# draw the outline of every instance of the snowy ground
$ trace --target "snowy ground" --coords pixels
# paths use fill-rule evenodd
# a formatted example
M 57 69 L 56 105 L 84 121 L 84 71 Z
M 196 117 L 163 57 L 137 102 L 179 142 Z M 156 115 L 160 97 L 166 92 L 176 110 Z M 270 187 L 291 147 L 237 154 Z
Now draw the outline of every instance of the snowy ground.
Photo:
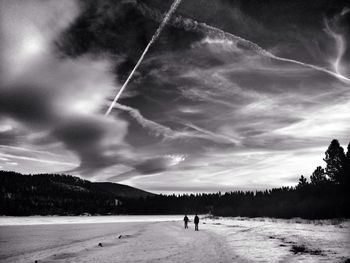
M 218 262 L 343 262 L 350 257 L 350 221 L 343 222 L 292 220 L 283 220 L 263 218 L 254 219 L 238 218 L 219 218 L 215 219 L 205 218 L 201 220 L 199 232 L 193 231 L 193 225 L 187 230 L 183 229 L 182 216 L 111 216 L 109 217 L 30 217 L 18 218 L 4 217 L 0 218 L 0 262 L 69 262 Z
M 204 221 L 205 225 L 208 229 L 226 237 L 228 245 L 236 255 L 250 262 L 343 262 L 350 257 L 350 221 L 341 222 L 333 220 L 316 220 L 312 221 L 299 219 L 283 220 L 279 219 L 263 218 L 250 219 L 244 218 L 221 218 Z

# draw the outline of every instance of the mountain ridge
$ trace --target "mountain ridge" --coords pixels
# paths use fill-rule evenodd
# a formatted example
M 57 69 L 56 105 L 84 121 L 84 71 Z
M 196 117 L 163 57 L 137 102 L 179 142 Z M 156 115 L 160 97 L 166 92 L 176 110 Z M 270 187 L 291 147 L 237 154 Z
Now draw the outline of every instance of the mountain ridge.
M 48 215 L 52 214 L 65 215 L 74 215 L 87 213 L 92 214 L 118 214 L 124 212 L 120 204 L 128 200 L 137 199 L 155 196 L 155 194 L 136 188 L 126 185 L 108 182 L 93 182 L 70 175 L 58 174 L 23 174 L 10 171 L 0 171 L 0 215 Z

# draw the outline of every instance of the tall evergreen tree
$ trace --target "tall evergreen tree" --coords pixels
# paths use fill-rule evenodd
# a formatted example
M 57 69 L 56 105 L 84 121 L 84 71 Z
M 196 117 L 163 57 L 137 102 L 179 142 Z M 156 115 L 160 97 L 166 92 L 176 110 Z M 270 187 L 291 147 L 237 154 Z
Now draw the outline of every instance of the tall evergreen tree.
M 318 166 L 310 177 L 311 183 L 313 185 L 321 185 L 327 182 L 327 178 L 326 178 L 324 169 L 320 166 Z
M 299 181 L 297 187 L 298 189 L 302 189 L 303 188 L 307 185 L 308 185 L 307 178 L 302 175 L 301 176 L 299 179 Z
M 345 175 L 345 169 L 346 157 L 344 151 L 344 150 L 340 145 L 338 140 L 334 139 L 329 146 L 326 152 L 325 153 L 326 157 L 324 159 L 327 165 L 326 166 L 326 173 L 329 177 L 334 183 L 339 184 L 343 182 Z
M 344 179 L 347 186 L 350 187 L 350 143 L 349 143 L 347 148 L 347 152 L 345 158 L 344 176 L 345 177 Z

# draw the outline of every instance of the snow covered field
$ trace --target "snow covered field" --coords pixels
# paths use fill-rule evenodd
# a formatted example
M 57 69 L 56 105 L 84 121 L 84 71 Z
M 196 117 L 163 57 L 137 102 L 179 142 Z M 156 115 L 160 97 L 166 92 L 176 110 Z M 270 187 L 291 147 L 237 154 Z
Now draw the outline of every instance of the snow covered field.
M 40 225 L 63 224 L 75 224 L 98 223 L 115 223 L 138 222 L 150 222 L 173 221 L 181 221 L 183 216 L 181 215 L 163 215 L 151 216 L 133 215 L 128 216 L 38 216 L 22 217 L 0 216 L 0 226 L 11 225 Z
M 350 221 L 340 222 L 326 220 L 310 221 L 298 219 L 286 220 L 263 218 L 250 219 L 244 218 L 202 218 L 198 232 L 193 231 L 193 223 L 188 230 L 183 229 L 182 216 L 100 216 L 97 217 L 0 217 L 0 262 L 67 262 L 209 262 L 343 262 L 350 257 Z
M 350 257 L 350 221 L 341 222 L 332 220 L 311 220 L 294 219 L 288 220 L 265 218 L 248 219 L 246 218 L 220 218 L 218 219 L 208 220 L 204 222 L 209 229 L 226 237 L 229 247 L 233 250 L 236 255 L 250 262 L 343 262 Z

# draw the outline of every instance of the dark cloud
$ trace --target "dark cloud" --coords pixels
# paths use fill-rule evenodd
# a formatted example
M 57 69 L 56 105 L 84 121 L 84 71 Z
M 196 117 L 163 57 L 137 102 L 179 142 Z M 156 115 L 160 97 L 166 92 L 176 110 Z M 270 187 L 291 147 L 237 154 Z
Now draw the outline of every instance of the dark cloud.
M 83 0 L 75 7 L 50 1 L 39 19 L 32 16 L 37 12 L 25 5 L 24 12 L 29 12 L 29 19 L 14 23 L 13 32 L 5 31 L 7 38 L 1 52 L 2 64 L 9 64 L 0 92 L 0 115 L 17 124 L 16 129 L 3 126 L 5 142 L 11 140 L 49 147 L 57 143 L 78 157 L 81 163 L 76 170 L 85 176 L 95 173 L 95 180 L 125 181 L 138 186 L 159 191 L 184 190 L 236 189 L 257 188 L 291 183 L 291 178 L 315 167 L 329 141 L 335 137 L 347 143 L 350 130 L 348 113 L 350 94 L 348 77 L 349 71 L 348 25 L 349 13 L 346 4 L 341 1 L 233 1 L 189 0 L 183 1 L 165 29 L 138 69 L 109 118 L 104 118 L 103 114 L 119 87 L 123 83 L 158 26 L 172 1 L 157 0 L 119 1 L 103 1 Z M 67 13 L 63 22 L 55 16 L 50 18 L 55 5 Z M 13 133 L 18 129 L 25 139 L 8 138 L 8 132 Z M 5 55 L 14 53 L 11 44 L 21 51 L 15 56 Z M 17 17 L 25 17 L 17 10 L 11 9 Z M 25 22 L 34 25 L 23 30 Z
M 19 143 L 19 138 L 20 136 L 14 132 L 10 130 L 0 131 L 0 145 L 11 145 Z
M 128 153 L 129 149 L 127 145 L 123 143 L 123 138 L 125 134 L 120 132 L 126 130 L 125 125 L 122 121 L 118 122 L 114 122 L 109 119 L 104 119 L 100 117 L 90 116 L 77 116 L 74 118 L 68 119 L 63 122 L 53 130 L 52 135 L 60 141 L 64 143 L 65 146 L 79 156 L 81 162 L 80 167 L 76 169 L 83 174 L 91 174 L 91 173 L 110 166 L 121 163 L 128 163 Z
M 110 181 L 117 182 L 127 180 L 132 178 L 136 176 L 139 177 L 160 173 L 165 171 L 169 171 L 174 166 L 180 163 L 185 160 L 185 157 L 181 155 L 164 155 L 164 156 L 149 158 L 143 161 L 136 164 L 134 169 L 121 173 L 115 176 L 112 176 L 107 179 Z
M 122 120 L 104 118 L 99 115 L 106 99 L 114 88 L 114 78 L 110 72 L 110 64 L 106 61 L 84 57 L 75 60 L 56 57 L 52 47 L 52 42 L 63 29 L 69 25 L 76 13 L 73 8 L 69 10 L 70 4 L 55 3 L 51 1 L 40 4 L 35 1 L 31 1 L 35 5 L 29 6 L 22 2 L 14 2 L 3 5 L 7 12 L 3 15 L 5 23 L 12 31 L 5 27 L 3 31 L 6 43 L 1 48 L 1 62 L 4 66 L 8 61 L 8 74 L 0 79 L 0 117 L 11 120 L 10 130 L 13 135 L 18 130 L 27 137 L 24 141 L 49 146 L 53 143 L 60 143 L 80 158 L 79 172 L 88 175 L 100 169 L 128 160 L 127 146 L 124 140 L 128 125 Z M 71 12 L 65 20 L 60 20 L 60 12 L 55 13 L 55 8 L 62 9 L 59 11 Z M 11 54 L 11 40 L 14 46 L 18 46 L 17 54 Z M 48 11 L 37 21 L 36 15 L 44 10 Z M 16 35 L 25 28 L 29 31 L 20 35 Z M 13 17 L 20 17 L 17 22 Z M 122 151 L 125 158 L 120 158 Z M 41 134 L 33 137 L 36 132 Z M 5 138 L 3 142 L 10 140 Z M 2 133 L 3 139 L 6 134 Z
M 23 86 L 9 87 L 4 87 L 0 92 L 0 112 L 7 115 L 26 123 L 30 126 L 42 125 L 46 125 L 51 124 L 53 119 L 57 119 L 57 115 L 55 113 L 51 104 L 53 95 L 44 90 L 39 87 L 24 86 L 24 83 Z

